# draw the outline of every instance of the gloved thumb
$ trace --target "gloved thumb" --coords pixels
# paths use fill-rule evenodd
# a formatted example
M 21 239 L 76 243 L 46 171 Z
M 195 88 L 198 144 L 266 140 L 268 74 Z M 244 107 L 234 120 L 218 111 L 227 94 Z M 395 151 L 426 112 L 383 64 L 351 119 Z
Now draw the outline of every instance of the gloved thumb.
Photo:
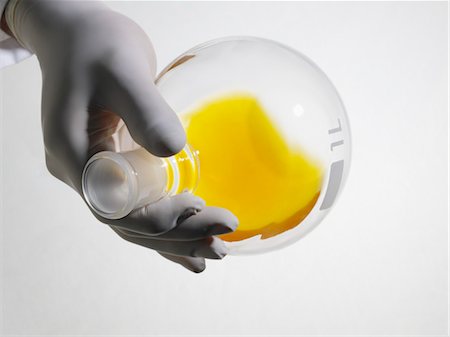
M 129 131 L 135 142 L 141 145 L 151 153 L 157 156 L 162 157 L 170 156 L 181 151 L 186 142 L 186 135 L 179 119 L 176 114 L 160 94 L 152 79 L 152 73 L 149 67 L 143 66 L 139 67 L 135 64 L 125 66 L 123 62 L 121 69 L 116 71 L 104 74 L 104 84 L 100 90 L 99 96 L 102 104 L 104 104 L 113 111 L 119 114 L 126 124 Z

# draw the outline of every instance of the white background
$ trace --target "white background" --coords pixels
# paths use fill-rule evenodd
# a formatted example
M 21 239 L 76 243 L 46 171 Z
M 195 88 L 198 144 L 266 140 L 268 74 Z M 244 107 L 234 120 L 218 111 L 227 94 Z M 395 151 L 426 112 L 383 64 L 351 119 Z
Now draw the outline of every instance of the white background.
M 270 254 L 246 257 L 228 257 L 221 261 L 210 261 L 204 274 L 193 274 L 147 250 L 124 241 L 93 218 L 78 196 L 46 172 L 40 126 L 40 71 L 35 58 L 1 71 L 2 163 L 2 284 L 3 332 L 7 334 L 61 334 L 229 335 L 309 335 L 394 334 L 447 335 L 448 306 L 447 151 L 448 122 L 447 117 L 447 3 L 155 3 L 112 3 L 112 7 L 131 17 L 145 29 L 153 41 L 159 60 L 159 70 L 180 53 L 200 42 L 227 35 L 253 35 L 273 39 L 294 47 L 314 60 L 331 77 L 346 105 L 353 132 L 353 159 L 351 171 L 343 194 L 330 214 L 316 230 L 295 245 Z

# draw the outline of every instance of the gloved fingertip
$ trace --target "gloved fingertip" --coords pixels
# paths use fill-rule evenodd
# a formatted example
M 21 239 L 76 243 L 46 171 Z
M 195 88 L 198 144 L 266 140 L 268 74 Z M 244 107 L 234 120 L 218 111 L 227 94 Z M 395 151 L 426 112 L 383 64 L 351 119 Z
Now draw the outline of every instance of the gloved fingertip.
M 197 265 L 193 266 L 191 266 L 193 267 L 188 269 L 195 273 L 197 274 L 202 272 L 206 269 L 206 265 L 204 261 L 203 262 Z
M 239 220 L 235 215 L 230 212 L 231 213 L 230 218 L 228 224 L 228 225 L 232 231 L 234 231 L 236 230 L 238 225 L 239 225 Z
M 223 241 L 215 237 L 212 237 L 209 245 L 206 245 L 202 246 L 197 250 L 196 250 L 194 255 L 198 257 L 202 257 L 212 259 L 220 259 L 224 258 L 227 254 L 228 253 L 228 249 L 225 245 Z
M 217 254 L 217 258 L 221 259 L 225 257 L 228 253 L 228 249 L 222 240 L 221 240 L 217 238 L 213 238 L 213 242 L 211 245 L 211 249 Z
M 238 226 L 239 222 L 238 218 L 230 211 L 226 209 L 218 207 L 209 207 L 209 212 L 216 220 L 216 225 L 222 225 L 229 228 L 231 232 L 232 231 L 236 230 L 237 226 Z
M 174 155 L 179 152 L 183 149 L 186 143 L 186 134 L 182 128 L 175 127 L 170 129 L 166 128 L 161 128 L 163 129 L 157 131 L 149 132 L 149 139 L 143 145 L 149 152 L 159 157 L 168 157 Z

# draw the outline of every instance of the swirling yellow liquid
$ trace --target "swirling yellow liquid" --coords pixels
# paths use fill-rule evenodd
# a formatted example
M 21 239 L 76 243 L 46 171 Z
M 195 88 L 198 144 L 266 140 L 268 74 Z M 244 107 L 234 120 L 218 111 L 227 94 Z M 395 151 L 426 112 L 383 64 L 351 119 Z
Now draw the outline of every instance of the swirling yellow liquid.
M 233 212 L 239 219 L 239 226 L 235 232 L 219 236 L 225 241 L 238 241 L 258 235 L 263 239 L 274 236 L 299 225 L 312 209 L 319 196 L 323 172 L 320 166 L 299 148 L 290 146 L 272 122 L 257 99 L 249 95 L 231 95 L 207 102 L 199 108 L 186 114 L 183 119 L 189 144 L 197 151 L 200 162 L 200 179 L 195 194 L 203 198 L 208 205 L 224 207 Z

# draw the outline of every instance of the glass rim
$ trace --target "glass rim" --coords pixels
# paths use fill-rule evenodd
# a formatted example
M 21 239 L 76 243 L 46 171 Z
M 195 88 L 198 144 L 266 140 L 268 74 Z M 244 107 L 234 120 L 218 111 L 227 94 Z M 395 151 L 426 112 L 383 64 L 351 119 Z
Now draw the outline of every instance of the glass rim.
M 82 174 L 82 188 L 83 196 L 88 206 L 101 216 L 108 219 L 119 219 L 128 215 L 132 210 L 137 201 L 138 195 L 138 189 L 135 170 L 129 162 L 118 153 L 110 151 L 101 151 L 92 156 L 85 165 Z M 104 210 L 100 209 L 92 202 L 92 198 L 90 196 L 87 178 L 90 169 L 94 163 L 99 160 L 108 160 L 113 162 L 119 166 L 126 177 L 126 179 L 130 193 L 129 194 L 127 202 L 121 208 L 115 212 L 105 212 Z

